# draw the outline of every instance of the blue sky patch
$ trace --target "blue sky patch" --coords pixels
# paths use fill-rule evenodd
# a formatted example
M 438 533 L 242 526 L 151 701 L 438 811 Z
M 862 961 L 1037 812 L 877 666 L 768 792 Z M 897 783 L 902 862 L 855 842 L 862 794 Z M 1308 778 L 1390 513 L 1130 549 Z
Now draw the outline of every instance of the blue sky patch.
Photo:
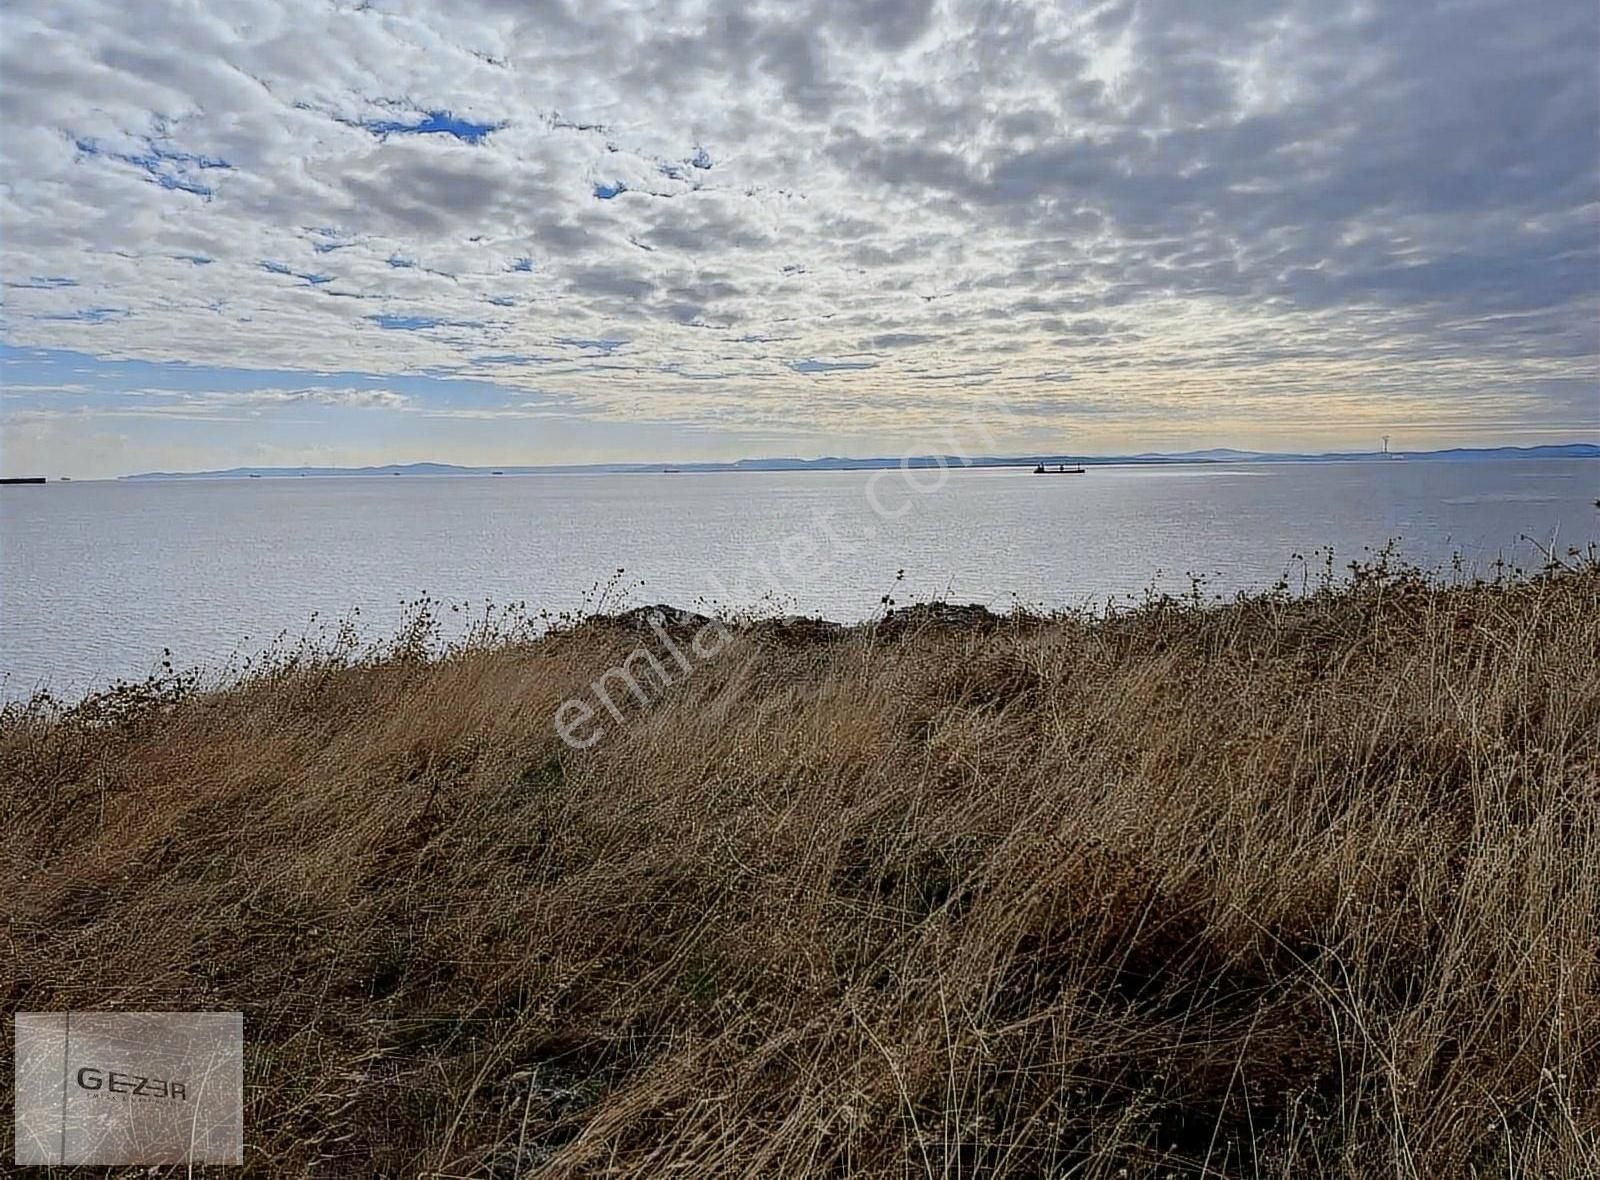
M 112 360 L 73 350 L 28 348 L 0 344 L 0 377 L 5 383 L 35 386 L 82 384 L 95 394 L 121 399 L 130 388 L 177 394 L 199 392 L 222 394 L 281 388 L 390 389 L 424 400 L 443 397 L 494 404 L 494 398 L 510 395 L 525 398 L 529 392 L 456 375 L 429 377 L 412 374 L 386 374 L 347 370 L 303 370 L 219 367 L 170 361 Z M 506 355 L 505 363 L 550 360 L 544 357 Z
M 367 315 L 365 318 L 375 323 L 381 328 L 389 330 L 424 330 L 440 326 L 444 322 L 436 318 L 420 316 L 406 316 L 387 314 Z
M 509 269 L 514 272 L 528 273 L 534 269 L 532 259 L 525 256 L 514 260 Z
M 674 161 L 659 164 L 658 169 L 662 175 L 675 180 L 688 180 L 697 185 L 701 183 L 690 176 L 691 170 L 709 170 L 713 165 L 713 161 L 704 147 L 698 145 L 693 155 L 680 162 Z
M 414 258 L 399 254 L 395 254 L 386 259 L 386 264 L 393 269 L 415 269 L 423 273 L 449 278 L 455 280 L 457 276 L 448 272 L 423 266 Z
M 603 200 L 610 200 L 627 191 L 627 187 L 620 181 L 610 185 L 598 183 L 593 186 L 593 195 L 597 198 Z
M 485 325 L 480 321 L 465 321 L 447 320 L 426 316 L 412 316 L 388 314 L 375 314 L 364 317 L 370 321 L 376 323 L 379 327 L 388 330 L 416 331 L 442 327 L 480 328 Z
M 45 314 L 32 317 L 38 320 L 62 322 L 79 322 L 99 324 L 128 317 L 132 313 L 126 308 L 92 307 L 68 313 Z
M 607 356 L 613 355 L 619 348 L 629 342 L 621 339 L 592 339 L 561 337 L 556 342 L 560 344 L 587 350 L 595 350 Z
M 316 253 L 322 254 L 348 248 L 356 244 L 353 239 L 332 228 L 326 227 L 317 227 L 308 229 L 313 238 L 312 247 Z
M 297 278 L 312 286 L 318 286 L 333 281 L 334 276 L 323 273 L 313 272 L 297 272 L 285 264 L 280 262 L 269 260 L 264 260 L 259 263 L 262 270 L 279 275 Z
M 861 370 L 875 368 L 876 362 L 827 362 L 814 359 L 785 362 L 786 366 L 796 373 L 811 374 L 845 370 Z
M 31 276 L 28 280 L 7 283 L 6 286 L 19 289 L 41 289 L 48 290 L 75 287 L 79 285 L 77 280 L 65 277 L 49 276 Z
M 133 166 L 143 172 L 150 181 L 166 189 L 186 192 L 209 199 L 214 193 L 214 188 L 195 177 L 192 173 L 213 170 L 233 171 L 233 167 L 227 160 L 173 149 L 157 138 L 145 138 L 146 150 L 138 154 L 105 151 L 93 138 L 79 137 L 74 142 L 78 151 L 85 156 L 105 158 Z
M 504 121 L 497 123 L 480 123 L 457 117 L 447 109 L 421 112 L 422 117 L 413 123 L 394 120 L 363 120 L 358 124 L 381 140 L 391 135 L 415 135 L 438 134 L 447 135 L 470 145 L 480 145 L 490 134 L 508 125 Z

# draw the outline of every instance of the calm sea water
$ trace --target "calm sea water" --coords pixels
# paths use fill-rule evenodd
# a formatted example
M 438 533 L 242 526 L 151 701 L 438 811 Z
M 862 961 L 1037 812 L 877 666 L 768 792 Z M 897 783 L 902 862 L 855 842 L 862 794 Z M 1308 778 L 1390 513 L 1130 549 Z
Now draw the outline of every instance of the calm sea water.
M 936 596 L 991 605 L 1077 605 L 1162 588 L 1187 588 L 1189 572 L 1205 574 L 1219 592 L 1265 586 L 1299 567 L 1290 556 L 1332 545 L 1339 565 L 1397 537 L 1402 555 L 1421 565 L 1444 564 L 1457 551 L 1484 570 L 1496 556 L 1539 565 L 1527 535 L 1562 548 L 1600 541 L 1600 464 L 1581 460 L 1220 465 L 1094 468 L 1085 476 L 1036 476 L 1022 469 L 914 473 L 884 472 L 409 477 L 60 484 L 0 488 L 0 693 L 15 698 L 42 684 L 67 695 L 154 670 L 165 646 L 179 665 L 209 664 L 258 649 L 279 632 L 304 633 L 314 612 L 329 620 L 359 607 L 365 628 L 392 629 L 404 602 L 418 597 L 570 609 L 621 567 L 631 603 L 751 605 L 764 598 L 783 610 L 854 621 L 876 612 L 886 591 L 902 603 Z

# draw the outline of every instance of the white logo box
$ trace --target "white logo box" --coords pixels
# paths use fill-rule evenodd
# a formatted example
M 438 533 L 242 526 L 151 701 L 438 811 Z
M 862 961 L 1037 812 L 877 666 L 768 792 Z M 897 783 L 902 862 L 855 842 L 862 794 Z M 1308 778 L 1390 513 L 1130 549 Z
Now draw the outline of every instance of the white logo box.
M 15 1163 L 19 1165 L 241 1164 L 243 1137 L 243 1058 L 242 1013 L 55 1012 L 15 1014 Z

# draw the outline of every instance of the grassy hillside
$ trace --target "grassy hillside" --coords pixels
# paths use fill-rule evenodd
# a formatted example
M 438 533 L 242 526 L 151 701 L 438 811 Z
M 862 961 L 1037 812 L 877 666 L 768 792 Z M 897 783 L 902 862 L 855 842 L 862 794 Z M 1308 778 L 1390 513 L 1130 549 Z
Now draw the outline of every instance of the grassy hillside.
M 539 641 L 478 642 L 437 660 L 402 641 L 379 658 L 285 656 L 221 691 L 175 683 L 106 696 L 74 709 L 12 707 L 0 720 L 1 1002 L 5 1008 L 242 1008 L 247 1032 L 247 1157 L 250 1175 L 1024 1177 L 1597 1176 L 1600 1167 L 1600 569 L 1592 566 L 1514 584 L 1455 586 L 1370 570 L 1349 587 L 1212 606 L 1163 601 L 1107 619 L 1032 619 L 921 609 L 852 630 L 782 621 L 747 626 L 644 706 L 625 694 L 625 720 L 583 751 L 557 738 L 556 710 L 638 646 L 662 644 L 639 616 L 574 623 Z

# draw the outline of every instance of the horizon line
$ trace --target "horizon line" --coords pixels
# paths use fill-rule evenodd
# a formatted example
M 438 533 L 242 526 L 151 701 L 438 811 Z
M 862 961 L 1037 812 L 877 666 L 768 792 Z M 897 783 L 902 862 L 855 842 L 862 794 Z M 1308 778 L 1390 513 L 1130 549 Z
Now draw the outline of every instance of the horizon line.
M 931 452 L 900 456 L 823 454 L 808 458 L 796 455 L 747 456 L 736 459 L 601 460 L 584 463 L 458 463 L 427 459 L 349 465 L 316 463 L 251 465 L 184 471 L 167 470 L 130 472 L 111 476 L 85 478 L 55 477 L 50 481 L 107 482 L 138 479 L 228 477 L 240 473 L 280 473 L 319 472 L 348 474 L 422 467 L 442 468 L 461 473 L 473 473 L 648 472 L 670 469 L 685 471 L 736 470 L 762 464 L 788 464 L 803 468 L 826 464 L 862 464 L 943 463 L 953 466 L 1000 466 L 1075 461 L 1107 465 L 1131 462 L 1208 461 L 1205 456 L 1238 455 L 1238 461 L 1353 460 L 1384 457 L 1383 450 L 1266 451 L 1227 446 L 1214 446 L 1175 451 L 1142 450 L 1105 453 L 1075 452 L 1030 452 L 972 455 Z M 1600 441 L 1572 440 L 1548 443 L 1442 447 L 1388 452 L 1396 458 L 1499 452 L 1530 452 L 1587 449 L 1600 458 Z

